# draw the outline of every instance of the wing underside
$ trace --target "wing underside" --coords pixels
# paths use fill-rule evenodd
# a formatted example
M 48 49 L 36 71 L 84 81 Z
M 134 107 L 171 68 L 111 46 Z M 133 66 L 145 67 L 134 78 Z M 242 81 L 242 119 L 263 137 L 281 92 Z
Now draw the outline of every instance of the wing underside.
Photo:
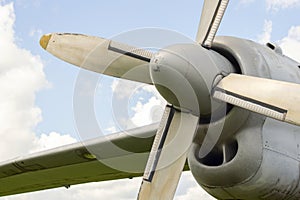
M 0 196 L 4 196 L 9 195 L 60 187 L 68 187 L 71 185 L 83 183 L 136 177 L 142 175 L 147 162 L 148 157 L 158 124 L 155 124 L 143 127 L 101 138 L 91 140 L 87 142 L 81 142 L 34 154 L 24 157 L 11 160 L 7 162 L 0 163 Z

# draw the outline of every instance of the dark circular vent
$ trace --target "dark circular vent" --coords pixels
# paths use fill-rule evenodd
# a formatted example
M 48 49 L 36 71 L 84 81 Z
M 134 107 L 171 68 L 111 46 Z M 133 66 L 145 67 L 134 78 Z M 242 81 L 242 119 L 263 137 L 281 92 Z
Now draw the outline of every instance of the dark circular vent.
M 236 156 L 238 149 L 238 144 L 236 140 L 232 141 L 232 142 L 215 147 L 214 148 L 208 155 L 203 158 L 199 159 L 199 162 L 205 165 L 210 166 L 220 166 L 229 162 Z

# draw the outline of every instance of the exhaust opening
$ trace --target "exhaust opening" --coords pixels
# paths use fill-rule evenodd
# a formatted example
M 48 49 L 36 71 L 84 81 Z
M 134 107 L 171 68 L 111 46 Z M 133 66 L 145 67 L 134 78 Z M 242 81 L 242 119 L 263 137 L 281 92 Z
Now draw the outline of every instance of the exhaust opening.
M 200 163 L 204 165 L 214 167 L 223 165 L 233 160 L 237 153 L 238 149 L 238 144 L 236 140 L 233 140 L 232 142 L 218 146 L 214 147 L 212 151 L 206 156 L 205 157 L 200 159 L 198 155 L 199 161 Z

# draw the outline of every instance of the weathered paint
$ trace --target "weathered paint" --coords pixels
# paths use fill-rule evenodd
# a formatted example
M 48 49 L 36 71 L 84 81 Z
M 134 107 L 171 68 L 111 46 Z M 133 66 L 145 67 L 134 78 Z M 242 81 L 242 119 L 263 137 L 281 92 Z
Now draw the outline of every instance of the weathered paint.
M 229 2 L 229 0 L 211 0 L 207 1 L 204 1 L 204 5 L 202 11 L 201 19 L 199 24 L 198 33 L 197 31 L 196 41 L 200 44 L 205 47 L 211 48 L 212 43 L 216 34 L 224 14 L 226 9 Z
M 237 106 L 244 108 L 251 111 L 256 112 L 275 119 L 297 125 L 300 125 L 300 105 L 297 103 L 300 102 L 300 85 L 293 83 L 263 78 L 257 78 L 257 77 L 234 74 L 230 74 L 230 75 L 222 79 L 220 83 L 216 86 L 217 91 L 215 91 L 214 97 Z
M 201 140 L 196 141 L 189 156 L 189 164 L 192 172 L 200 185 L 212 195 L 219 199 L 232 199 L 259 200 L 266 199 L 270 200 L 275 199 L 284 199 L 295 200 L 300 198 L 300 173 L 299 169 L 300 163 L 300 127 L 269 118 L 255 113 L 250 113 L 248 120 L 244 123 L 240 129 L 233 133 L 232 139 L 237 141 L 238 145 L 236 154 L 232 160 L 213 166 L 209 166 L 202 163 L 197 154 Z M 242 74 L 258 77 L 290 82 L 299 84 L 300 80 L 299 63 L 296 62 L 281 54 L 278 50 L 254 43 L 254 42 L 231 37 L 217 37 L 213 48 L 217 51 L 225 56 L 239 67 Z M 210 159 L 215 159 L 212 154 Z M 289 105 L 296 103 L 291 101 Z M 277 97 L 283 99 L 285 96 Z M 242 123 L 237 120 L 236 123 Z
M 84 69 L 107 75 L 136 81 L 144 83 L 152 84 L 152 82 L 149 73 L 149 63 L 152 56 L 152 53 L 148 51 L 110 40 L 98 37 L 79 34 L 61 33 L 54 33 L 52 34 L 44 35 L 40 41 L 41 46 L 47 51 L 57 57 L 67 62 Z
M 154 142 L 148 162 L 145 172 L 138 197 L 139 200 L 172 200 L 174 196 L 186 159 L 189 148 L 193 140 L 196 130 L 197 130 L 199 117 L 193 115 L 189 113 L 180 112 L 167 106 L 159 129 Z M 156 141 L 158 146 L 161 146 L 156 148 Z

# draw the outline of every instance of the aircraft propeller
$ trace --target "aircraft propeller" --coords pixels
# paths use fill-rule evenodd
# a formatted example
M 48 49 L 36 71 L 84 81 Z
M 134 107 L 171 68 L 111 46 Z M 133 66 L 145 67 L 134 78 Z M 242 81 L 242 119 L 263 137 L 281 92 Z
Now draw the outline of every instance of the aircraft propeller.
M 300 100 L 300 86 L 295 84 L 260 78 L 234 74 L 235 70 L 228 60 L 211 50 L 213 41 L 229 1 L 230 0 L 205 0 L 196 40 L 199 45 L 188 45 L 182 46 L 178 45 L 155 53 L 102 38 L 77 34 L 60 34 L 56 33 L 43 36 L 40 41 L 41 46 L 47 51 L 65 61 L 91 71 L 115 77 L 122 78 L 154 85 L 161 94 L 168 102 L 153 144 L 145 171 L 139 194 L 138 199 L 173 199 L 182 170 L 186 161 L 187 153 L 195 135 L 201 117 L 207 116 L 224 108 L 224 102 L 232 104 L 260 114 L 290 123 L 300 125 L 299 109 L 293 105 Z M 185 54 L 186 50 L 192 53 Z

